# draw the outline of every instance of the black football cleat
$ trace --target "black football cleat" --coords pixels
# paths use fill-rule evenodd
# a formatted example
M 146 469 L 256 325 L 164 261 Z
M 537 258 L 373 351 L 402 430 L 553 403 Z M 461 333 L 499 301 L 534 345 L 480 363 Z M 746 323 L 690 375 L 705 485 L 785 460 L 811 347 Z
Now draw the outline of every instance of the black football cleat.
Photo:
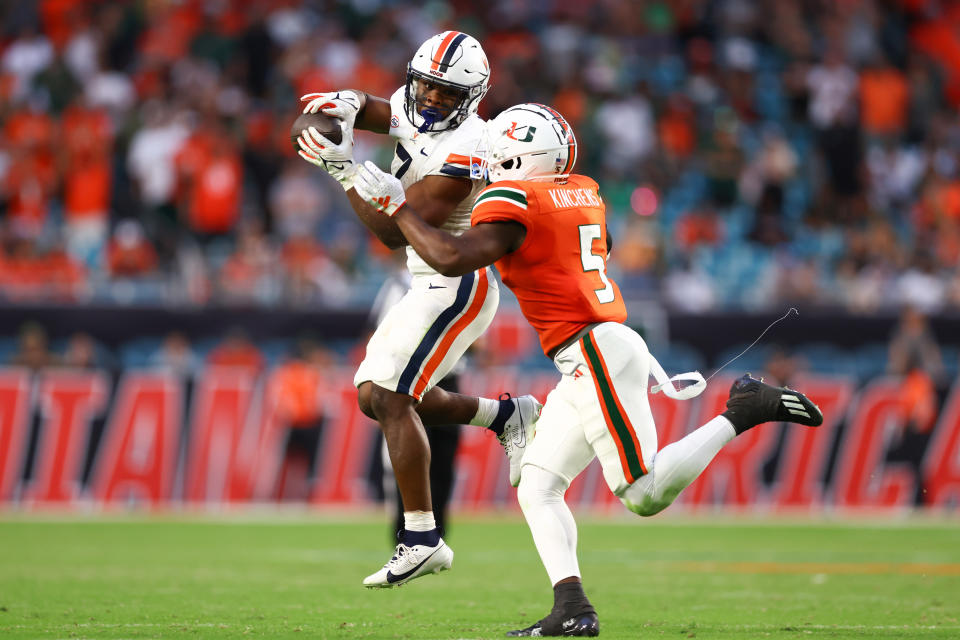
M 738 433 L 764 422 L 790 422 L 813 427 L 820 426 L 823 421 L 823 415 L 819 408 L 803 394 L 786 387 L 775 387 L 746 374 L 733 382 L 723 415 L 729 419 Z
M 546 619 L 539 621 L 533 625 L 524 629 L 509 631 L 505 636 L 512 637 L 558 637 L 562 636 L 573 637 L 595 637 L 599 635 L 599 623 L 597 615 L 593 613 L 587 613 L 562 621 L 559 629 L 545 628 L 543 624 Z

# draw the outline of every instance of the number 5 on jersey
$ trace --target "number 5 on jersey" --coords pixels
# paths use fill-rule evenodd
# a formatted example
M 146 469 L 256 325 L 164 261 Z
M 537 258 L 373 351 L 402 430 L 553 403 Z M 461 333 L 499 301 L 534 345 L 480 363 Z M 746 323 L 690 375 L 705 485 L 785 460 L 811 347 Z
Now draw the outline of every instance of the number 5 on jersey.
M 605 259 L 601 256 L 593 253 L 593 240 L 601 238 L 601 228 L 599 224 L 579 225 L 579 231 L 582 267 L 585 272 L 596 271 L 604 287 L 593 290 L 601 304 L 609 303 L 615 300 L 614 289 L 605 272 Z

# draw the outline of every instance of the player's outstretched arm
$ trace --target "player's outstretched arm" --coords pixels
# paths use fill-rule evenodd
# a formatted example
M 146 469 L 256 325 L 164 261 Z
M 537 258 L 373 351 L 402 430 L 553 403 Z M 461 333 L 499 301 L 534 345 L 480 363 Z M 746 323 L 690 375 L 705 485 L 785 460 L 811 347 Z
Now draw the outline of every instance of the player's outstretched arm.
M 375 205 L 379 215 L 387 214 L 396 224 L 409 243 L 428 264 L 442 274 L 448 276 L 458 276 L 492 264 L 508 253 L 515 250 L 522 244 L 527 229 L 517 222 L 502 222 L 486 223 L 472 227 L 460 236 L 454 236 L 440 230 L 428 223 L 429 217 L 417 210 L 405 193 L 399 180 L 379 170 L 373 163 L 368 162 L 358 166 L 354 185 L 357 196 Z

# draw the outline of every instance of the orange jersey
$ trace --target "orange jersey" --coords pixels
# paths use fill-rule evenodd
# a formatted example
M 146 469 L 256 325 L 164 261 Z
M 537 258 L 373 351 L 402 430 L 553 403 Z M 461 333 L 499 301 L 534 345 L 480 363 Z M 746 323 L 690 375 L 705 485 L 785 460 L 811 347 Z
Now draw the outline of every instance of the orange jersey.
M 519 181 L 500 181 L 489 186 L 478 195 L 472 211 L 472 225 L 501 221 L 516 221 L 526 226 L 526 235 L 521 247 L 495 262 L 503 281 L 516 295 L 524 315 L 538 333 L 543 351 L 548 354 L 590 324 L 609 321 L 623 323 L 628 315 L 618 286 L 606 276 L 606 245 L 605 206 L 599 197 L 597 183 L 586 176 L 571 175 L 566 183 Z

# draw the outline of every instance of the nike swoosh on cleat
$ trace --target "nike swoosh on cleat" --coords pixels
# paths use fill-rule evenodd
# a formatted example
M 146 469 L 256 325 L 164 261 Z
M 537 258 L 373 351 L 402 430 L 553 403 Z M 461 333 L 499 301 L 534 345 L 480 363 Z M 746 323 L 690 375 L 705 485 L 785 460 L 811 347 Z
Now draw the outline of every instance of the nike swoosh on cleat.
M 434 289 L 447 288 L 446 286 L 438 285 L 434 285 L 431 283 L 430 285 L 429 283 L 428 289 Z
M 415 572 L 425 563 L 438 551 L 440 550 L 441 546 L 438 546 L 437 549 L 423 560 L 416 566 L 410 570 L 402 574 L 398 575 L 394 574 L 388 570 L 386 574 L 387 583 L 395 583 L 403 580 L 407 578 Z
M 517 437 L 513 439 L 516 446 L 523 446 L 525 441 L 524 421 L 523 421 L 521 413 L 520 420 L 520 429 L 518 430 Z M 519 405 L 517 409 L 519 412 Z
M 429 154 L 424 150 L 426 149 L 421 148 L 420 151 L 420 153 L 426 157 L 429 157 Z

